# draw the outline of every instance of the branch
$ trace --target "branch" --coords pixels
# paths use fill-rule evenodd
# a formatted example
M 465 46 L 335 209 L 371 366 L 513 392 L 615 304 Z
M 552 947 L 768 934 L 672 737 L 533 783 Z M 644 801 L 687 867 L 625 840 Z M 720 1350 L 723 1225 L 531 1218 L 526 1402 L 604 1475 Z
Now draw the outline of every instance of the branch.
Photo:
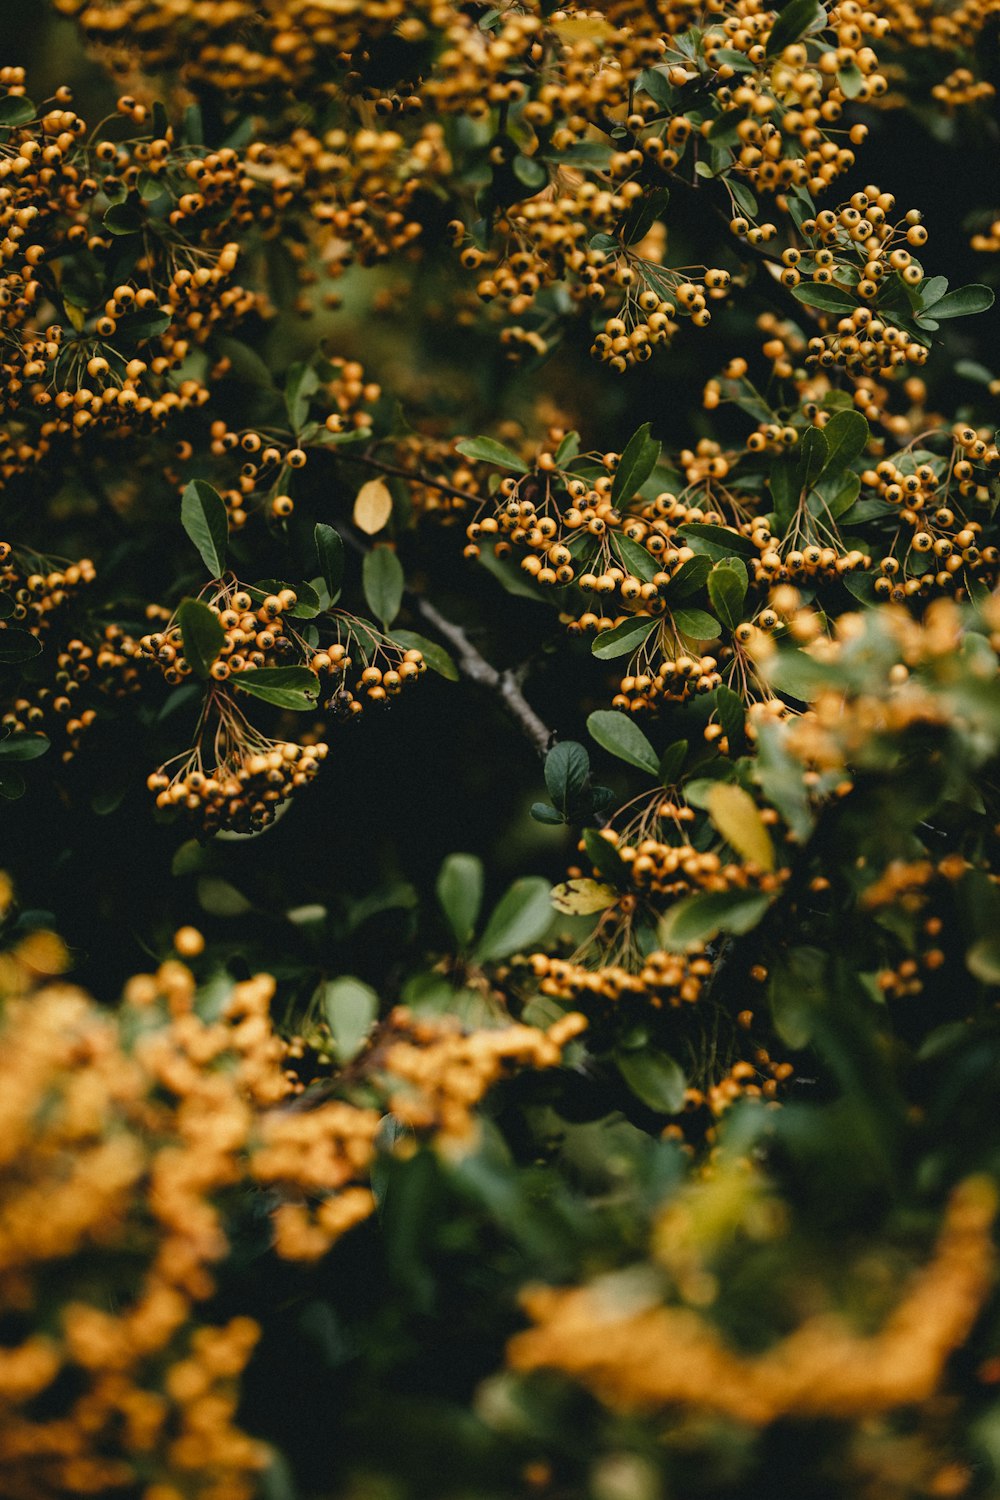
M 554 735 L 527 701 L 521 690 L 518 671 L 510 669 L 499 671 L 480 654 L 461 627 L 441 614 L 426 598 L 410 595 L 410 602 L 415 612 L 453 647 L 457 659 L 456 664 L 464 677 L 498 695 L 507 713 L 518 725 L 540 755 L 545 756 L 553 742 Z
M 539 754 L 544 757 L 555 740 L 555 734 L 541 719 L 525 698 L 521 688 L 524 672 L 523 668 L 499 670 L 486 660 L 471 642 L 463 628 L 445 616 L 424 597 L 407 588 L 404 593 L 407 602 L 416 614 L 433 630 L 450 644 L 456 655 L 456 664 L 463 677 L 497 695 L 504 709 L 522 731 Z M 370 549 L 345 526 L 340 526 L 341 534 L 347 545 L 356 553 L 363 555 Z
M 368 454 L 350 454 L 349 460 L 374 469 L 379 472 L 390 476 L 397 477 L 435 489 L 442 493 L 476 506 L 484 504 L 484 497 L 435 479 L 422 470 L 413 470 L 386 462 Z

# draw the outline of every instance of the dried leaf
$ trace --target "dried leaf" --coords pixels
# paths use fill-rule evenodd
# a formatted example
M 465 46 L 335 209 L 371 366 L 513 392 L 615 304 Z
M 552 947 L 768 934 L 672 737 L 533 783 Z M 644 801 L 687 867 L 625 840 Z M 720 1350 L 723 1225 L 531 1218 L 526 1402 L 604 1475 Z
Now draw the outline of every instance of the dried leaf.
M 380 479 L 373 479 L 363 484 L 357 495 L 354 506 L 353 519 L 356 526 L 368 535 L 374 535 L 383 529 L 392 514 L 392 496 L 385 482 Z

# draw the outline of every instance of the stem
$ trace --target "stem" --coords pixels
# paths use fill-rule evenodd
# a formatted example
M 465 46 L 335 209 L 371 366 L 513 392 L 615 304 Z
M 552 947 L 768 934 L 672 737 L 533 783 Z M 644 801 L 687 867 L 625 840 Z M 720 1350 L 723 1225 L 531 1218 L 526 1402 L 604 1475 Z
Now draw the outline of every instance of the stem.
M 546 756 L 556 736 L 529 704 L 521 689 L 523 670 L 519 668 L 500 670 L 487 661 L 475 647 L 462 627 L 445 616 L 424 597 L 406 588 L 405 595 L 406 601 L 423 622 L 449 643 L 456 655 L 456 664 L 462 676 L 495 694 L 506 711 L 541 756 Z M 369 550 L 360 539 L 342 526 L 341 534 L 348 546 L 357 553 L 364 554 Z
M 500 672 L 480 654 L 461 627 L 443 615 L 426 598 L 411 596 L 411 603 L 416 613 L 454 648 L 458 667 L 463 676 L 496 694 L 510 717 L 515 721 L 540 755 L 545 756 L 555 736 L 527 701 L 521 690 L 518 671 L 509 669 Z
M 389 463 L 368 454 L 351 454 L 350 461 L 364 465 L 384 474 L 408 480 L 412 483 L 417 483 L 477 506 L 483 503 L 483 497 L 436 479 L 421 470 L 413 470 Z

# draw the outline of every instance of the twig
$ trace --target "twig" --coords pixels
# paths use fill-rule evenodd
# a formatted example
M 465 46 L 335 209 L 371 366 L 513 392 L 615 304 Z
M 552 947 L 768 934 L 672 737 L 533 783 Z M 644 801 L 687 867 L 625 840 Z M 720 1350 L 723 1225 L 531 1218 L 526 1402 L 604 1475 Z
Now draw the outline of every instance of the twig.
M 404 592 L 405 600 L 427 625 L 450 644 L 456 655 L 456 664 L 462 676 L 496 694 L 507 713 L 516 723 L 540 755 L 546 755 L 554 742 L 555 734 L 541 719 L 525 698 L 521 686 L 528 664 L 500 671 L 484 658 L 470 640 L 462 627 L 445 616 L 424 597 L 407 588 Z M 341 534 L 346 544 L 355 552 L 363 555 L 370 549 L 345 526 L 341 526 Z
M 553 743 L 554 735 L 530 705 L 522 693 L 517 669 L 498 670 L 480 654 L 461 627 L 443 615 L 426 598 L 411 595 L 410 602 L 416 613 L 452 646 L 456 655 L 456 664 L 463 676 L 498 695 L 507 713 L 519 726 L 541 756 L 545 756 Z
M 483 497 L 436 479 L 421 470 L 411 470 L 404 467 L 388 463 L 369 454 L 351 454 L 350 461 L 364 465 L 384 474 L 397 477 L 435 489 L 442 493 L 475 505 L 483 504 Z

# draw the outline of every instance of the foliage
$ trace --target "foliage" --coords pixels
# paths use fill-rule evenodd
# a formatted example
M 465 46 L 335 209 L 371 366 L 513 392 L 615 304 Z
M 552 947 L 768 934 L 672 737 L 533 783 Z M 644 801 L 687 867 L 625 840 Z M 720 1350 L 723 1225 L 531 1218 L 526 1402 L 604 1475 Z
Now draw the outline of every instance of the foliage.
M 0 896 L 0 1492 L 17 1500 L 99 1493 L 131 1500 L 622 1500 L 988 1496 L 1000 1486 L 997 1089 L 1000 1085 L 1000 548 L 995 295 L 995 0 L 787 0 L 615 0 L 601 7 L 387 0 L 354 4 L 52 0 L 31 63 L 0 58 L 0 800 L 7 876 Z

